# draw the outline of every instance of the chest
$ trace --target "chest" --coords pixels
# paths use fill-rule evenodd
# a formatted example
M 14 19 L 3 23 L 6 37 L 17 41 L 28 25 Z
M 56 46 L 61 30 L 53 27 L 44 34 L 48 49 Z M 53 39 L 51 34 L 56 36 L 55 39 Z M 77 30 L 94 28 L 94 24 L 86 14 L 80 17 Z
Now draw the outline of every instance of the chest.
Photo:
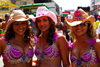
M 23 54 L 27 54 L 32 48 L 32 46 L 26 43 L 21 43 L 9 42 L 8 44 L 8 41 L 4 43 L 3 52 L 4 52 L 7 47 L 10 46 L 10 47 L 15 53 L 17 51 Z M 23 45 L 25 46 L 22 46 Z M 10 50 L 10 49 L 9 48 L 9 50 Z
M 83 46 L 75 45 L 77 44 L 73 45 L 72 49 L 71 54 L 78 58 L 79 58 L 83 55 L 89 53 L 91 48 L 91 44 L 80 44 Z

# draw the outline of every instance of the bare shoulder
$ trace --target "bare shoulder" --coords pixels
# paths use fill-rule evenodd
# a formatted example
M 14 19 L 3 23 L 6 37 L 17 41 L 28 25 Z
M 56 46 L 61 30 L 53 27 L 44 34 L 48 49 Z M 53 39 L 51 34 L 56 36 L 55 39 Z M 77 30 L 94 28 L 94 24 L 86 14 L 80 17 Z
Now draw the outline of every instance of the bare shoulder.
M 3 45 L 3 41 L 4 42 L 2 38 L 0 38 L 0 47 L 4 46 Z
M 1 37 L 0 40 L 0 44 L 3 43 L 3 39 Z
M 60 33 L 58 33 L 58 39 L 56 40 L 60 41 L 64 41 L 62 40 L 67 41 L 64 35 Z
M 4 47 L 6 43 L 6 41 L 1 38 L 0 39 L 0 47 Z
M 65 46 L 69 46 L 67 42 L 67 41 L 66 37 L 62 34 L 58 34 L 57 43 L 58 45 L 59 43 L 59 46 L 64 47 Z M 62 45 L 63 45 L 64 46 L 62 46 Z
M 99 46 L 100 44 L 100 39 L 97 39 L 95 43 L 94 42 L 94 46 Z
M 93 45 L 95 49 L 100 49 L 100 39 L 97 39 L 95 43 Z

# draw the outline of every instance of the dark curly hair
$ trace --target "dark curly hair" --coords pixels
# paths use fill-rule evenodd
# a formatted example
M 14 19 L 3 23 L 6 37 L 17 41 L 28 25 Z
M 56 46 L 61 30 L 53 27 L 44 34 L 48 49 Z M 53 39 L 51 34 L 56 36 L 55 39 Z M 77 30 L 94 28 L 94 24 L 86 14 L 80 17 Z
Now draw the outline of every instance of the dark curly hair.
M 47 43 L 48 41 L 50 46 L 51 45 L 53 44 L 53 37 L 55 33 L 56 29 L 55 22 L 49 17 L 47 17 L 50 23 L 50 26 L 47 38 Z M 37 29 L 37 32 L 36 36 L 39 37 L 39 36 L 41 33 L 41 32 L 37 25 L 37 20 L 36 18 L 35 25 Z
M 13 24 L 12 22 L 4 32 L 4 38 L 5 36 L 6 40 L 10 40 L 11 38 L 15 37 L 15 34 L 13 30 Z M 24 41 L 29 43 L 31 35 L 30 30 L 30 28 L 27 20 L 27 28 L 23 36 L 24 37 Z

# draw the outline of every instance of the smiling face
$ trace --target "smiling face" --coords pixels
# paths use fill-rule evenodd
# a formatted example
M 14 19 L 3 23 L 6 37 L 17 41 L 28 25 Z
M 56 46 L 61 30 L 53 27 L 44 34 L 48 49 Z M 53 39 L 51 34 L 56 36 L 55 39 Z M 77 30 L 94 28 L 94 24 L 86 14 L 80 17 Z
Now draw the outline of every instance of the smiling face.
M 82 23 L 82 24 L 75 26 L 72 27 L 73 31 L 74 32 L 76 36 L 80 36 L 87 35 L 88 24 L 86 23 Z
M 48 17 L 44 16 L 43 17 L 39 17 L 37 20 L 37 25 L 41 32 L 44 32 L 48 31 L 49 27 L 50 27 L 50 23 L 48 19 Z
M 15 33 L 15 37 L 16 35 L 23 36 L 27 28 L 27 21 L 15 21 L 13 24 L 13 30 Z

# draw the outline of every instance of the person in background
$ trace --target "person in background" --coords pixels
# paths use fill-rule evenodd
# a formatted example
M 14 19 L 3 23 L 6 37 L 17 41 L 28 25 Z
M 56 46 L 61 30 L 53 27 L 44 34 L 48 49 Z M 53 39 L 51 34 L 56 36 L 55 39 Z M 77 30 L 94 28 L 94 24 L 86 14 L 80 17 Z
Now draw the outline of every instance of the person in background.
M 8 20 L 9 20 L 10 15 L 11 14 L 7 13 L 5 15 L 5 20 L 2 24 L 2 28 L 4 31 L 7 25 Z
M 98 13 L 96 13 L 94 14 L 95 20 L 96 22 L 98 20 L 97 16 L 98 18 Z
M 61 22 L 61 17 L 59 15 L 57 18 L 57 22 L 56 27 L 58 32 L 62 34 L 63 34 L 63 30 L 62 29 L 64 25 L 63 26 L 63 22 Z
M 81 9 L 76 9 L 78 10 L 74 10 L 76 11 L 74 12 L 72 20 L 69 22 L 67 20 L 67 22 L 70 26 L 70 36 L 72 37 L 73 41 L 73 43 L 71 45 L 70 60 L 71 60 L 71 67 L 99 67 L 100 57 L 100 40 L 95 38 L 97 37 L 97 36 L 95 31 L 97 30 L 94 30 L 93 24 L 95 21 L 95 19 L 93 15 L 88 16 L 88 15 L 85 11 Z
M 3 62 L 4 66 L 2 67 L 32 67 L 32 58 L 34 54 L 33 46 L 30 44 L 31 38 L 29 37 L 31 37 L 29 25 L 29 21 L 25 14 L 20 10 L 13 10 L 10 16 L 10 18 L 8 22 L 7 21 L 7 25 L 4 32 L 4 37 L 0 38 L 0 56 L 4 57 L 3 58 Z
M 0 22 L 1 24 L 3 20 L 1 16 L 0 18 Z
M 33 21 L 32 18 L 35 16 L 33 15 L 29 15 L 30 19 L 31 24 L 30 22 L 30 24 L 32 28 L 33 32 L 34 30 L 34 35 L 36 36 L 37 31 Z
M 100 21 L 100 16 L 99 14 L 97 18 L 99 19 L 95 22 L 94 22 L 93 26 L 94 24 L 94 29 L 98 30 L 96 29 L 98 28 Z
M 0 16 L 0 36 L 1 38 L 2 28 L 2 22 L 3 20 Z
M 70 63 L 69 62 L 69 48 L 68 43 L 66 39 L 63 35 L 57 33 L 56 30 L 57 17 L 56 16 L 53 12 L 48 10 L 45 6 L 41 7 L 38 7 L 36 12 L 36 16 L 37 17 L 33 18 L 33 20 L 35 23 L 35 25 L 37 29 L 37 35 L 36 35 L 38 38 L 37 45 L 36 43 L 35 53 L 37 57 L 38 61 L 38 65 L 36 66 L 41 67 L 69 67 Z M 63 63 L 64 64 L 61 64 L 61 60 Z
M 70 36 L 68 35 L 69 31 L 69 27 L 70 27 L 66 21 L 66 19 L 68 19 L 66 16 L 64 20 L 64 25 L 65 31 L 63 31 L 65 36 L 66 36 L 67 41 L 70 41 Z
M 3 33 L 6 27 L 8 20 L 10 16 L 9 12 L 8 14 L 7 12 L 5 15 L 5 20 L 1 22 L 3 23 L 0 23 L 0 37 L 4 36 L 3 35 Z
M 96 22 L 95 27 L 98 26 L 97 29 L 98 37 L 100 40 L 100 15 L 98 15 L 98 20 L 99 21 L 95 22 L 95 24 Z M 96 24 L 97 24 L 97 25 L 96 26 Z

